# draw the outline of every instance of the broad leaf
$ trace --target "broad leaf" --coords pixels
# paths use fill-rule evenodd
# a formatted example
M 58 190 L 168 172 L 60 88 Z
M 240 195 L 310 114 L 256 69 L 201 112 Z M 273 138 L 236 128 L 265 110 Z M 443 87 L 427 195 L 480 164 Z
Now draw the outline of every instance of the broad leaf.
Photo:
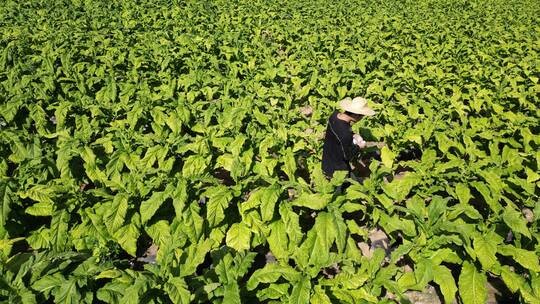
M 394 162 L 395 156 L 395 154 L 385 145 L 381 150 L 381 158 L 382 162 L 386 167 L 391 168 L 392 168 Z
M 456 285 L 455 280 L 450 270 L 446 266 L 438 265 L 433 268 L 433 281 L 438 284 L 444 297 L 445 303 L 451 303 L 455 298 L 457 290 L 458 290 Z
M 289 281 L 296 281 L 300 279 L 301 273 L 296 271 L 291 267 L 287 265 L 280 265 L 275 263 L 265 264 L 264 268 L 259 269 L 254 272 L 249 279 L 247 283 L 247 290 L 254 290 L 259 284 L 264 283 L 272 283 L 277 281 L 281 277 L 282 277 Z
M 486 287 L 487 279 L 484 273 L 477 272 L 476 267 L 472 264 L 468 262 L 464 262 L 461 271 L 458 284 L 460 297 L 464 304 L 485 304 L 487 297 L 487 292 Z
M 0 178 L 0 227 L 5 227 L 6 223 L 8 219 L 8 216 L 11 210 L 11 206 L 13 198 L 13 193 L 8 181 L 8 180 L 2 178 L 1 180 Z
M 525 219 L 521 213 L 515 210 L 508 205 L 504 210 L 502 217 L 505 223 L 515 232 L 521 233 L 531 239 L 531 235 L 527 227 L 527 223 Z
M 455 190 L 456 193 L 460 203 L 463 204 L 467 204 L 472 197 L 471 193 L 470 195 L 470 190 L 468 186 L 462 183 L 460 183 L 456 185 Z
M 136 256 L 137 246 L 137 241 L 140 234 L 139 230 L 135 224 L 131 223 L 126 225 L 125 225 L 116 231 L 114 235 L 120 245 L 126 252 L 132 256 Z
M 540 266 L 538 256 L 534 251 L 530 251 L 509 245 L 503 245 L 498 247 L 498 252 L 501 254 L 507 256 L 511 256 L 520 264 L 524 267 L 532 271 L 536 272 L 540 272 Z
M 229 229 L 227 233 L 226 240 L 226 244 L 230 247 L 238 251 L 242 251 L 250 249 L 251 232 L 249 228 L 243 223 L 234 223 Z
M 183 279 L 178 277 L 171 277 L 164 285 L 164 289 L 172 302 L 176 304 L 189 304 L 191 300 L 191 295 L 187 285 Z
M 291 294 L 289 298 L 289 303 L 292 304 L 302 304 L 309 303 L 310 301 L 311 286 L 311 282 L 309 277 L 303 277 L 297 282 L 293 285 L 293 288 Z
M 332 198 L 332 194 L 323 194 L 317 193 L 311 194 L 303 193 L 299 198 L 293 201 L 293 205 L 297 206 L 306 207 L 315 210 L 320 210 L 325 208 L 328 204 Z
M 499 263 L 495 255 L 497 251 L 497 243 L 491 240 L 486 239 L 482 236 L 476 236 L 473 241 L 473 246 L 476 253 L 476 256 L 482 265 L 483 269 L 487 271 L 491 269 L 492 265 L 493 266 Z
M 151 218 L 163 203 L 167 197 L 167 195 L 163 192 L 154 192 L 151 197 L 147 200 L 141 203 L 140 209 L 141 219 L 142 222 L 145 223 Z

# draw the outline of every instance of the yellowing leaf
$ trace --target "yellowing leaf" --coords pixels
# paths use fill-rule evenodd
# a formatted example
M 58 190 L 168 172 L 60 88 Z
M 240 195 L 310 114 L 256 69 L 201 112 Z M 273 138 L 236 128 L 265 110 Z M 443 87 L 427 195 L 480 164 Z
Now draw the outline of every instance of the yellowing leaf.
M 163 285 L 164 289 L 169 297 L 173 303 L 178 304 L 189 304 L 191 299 L 191 294 L 186 283 L 183 278 L 177 277 L 172 277 Z
M 103 271 L 94 278 L 98 279 L 102 279 L 105 278 L 110 279 L 119 277 L 122 275 L 122 271 L 117 269 L 111 269 Z
M 532 237 L 527 226 L 527 222 L 521 213 L 509 206 L 507 206 L 504 210 L 502 217 L 504 222 L 515 232 L 520 233 L 530 238 Z
M 303 193 L 300 197 L 291 203 L 296 206 L 306 207 L 315 210 L 319 210 L 323 209 L 327 206 L 331 199 L 333 195 L 331 194 L 325 194 L 317 193 L 311 194 Z
M 530 183 L 534 182 L 540 179 L 540 174 L 534 171 L 529 168 L 524 169 L 526 170 L 527 178 L 527 182 Z
M 251 232 L 245 224 L 241 223 L 234 223 L 229 229 L 226 236 L 226 245 L 238 251 L 242 251 L 250 249 Z
M 516 262 L 520 264 L 524 267 L 532 271 L 536 272 L 540 272 L 540 266 L 539 262 L 538 257 L 534 251 L 530 251 L 509 245 L 499 246 L 498 252 L 503 255 L 508 256 L 512 256 Z
M 27 208 L 26 208 L 25 212 L 28 214 L 36 216 L 51 216 L 53 211 L 53 205 L 49 203 L 41 202 L 43 203 L 37 203 L 32 205 Z
M 138 228 L 133 224 L 127 224 L 119 229 L 114 235 L 121 247 L 129 254 L 134 257 L 136 256 L 137 246 L 137 240 L 140 234 Z
M 207 159 L 200 155 L 192 155 L 188 157 L 185 160 L 182 170 L 182 175 L 187 178 L 198 175 L 204 173 L 207 168 L 208 164 L 207 163 Z
M 472 197 L 469 187 L 466 184 L 460 183 L 456 185 L 455 191 L 459 200 L 461 204 L 467 204 Z
M 289 304 L 304 304 L 309 303 L 311 290 L 311 282 L 309 277 L 303 277 L 302 279 L 294 284 L 293 287 L 289 300 Z
M 310 300 L 310 304 L 330 304 L 332 303 L 330 299 L 325 293 L 323 289 L 319 286 L 314 286 L 314 291 L 312 296 Z
M 285 229 L 285 225 L 282 220 L 278 220 L 270 225 L 270 234 L 267 238 L 271 253 L 278 259 L 287 258 L 288 254 L 288 245 L 289 241 L 288 236 Z
M 487 296 L 487 292 L 486 287 L 487 279 L 484 273 L 478 273 L 474 265 L 468 262 L 464 262 L 461 271 L 458 284 L 459 286 L 459 293 L 462 300 L 464 304 L 482 304 L 486 303 Z
M 272 283 L 276 281 L 281 277 L 282 277 L 289 281 L 296 281 L 300 279 L 301 273 L 297 271 L 289 265 L 282 265 L 275 263 L 269 263 L 262 268 L 255 271 L 251 276 L 248 281 L 246 286 L 248 290 L 254 290 L 259 284 L 264 283 Z
M 386 167 L 391 168 L 394 162 L 395 156 L 393 152 L 385 145 L 381 150 L 381 158 L 382 162 Z
M 473 241 L 473 246 L 476 253 L 477 258 L 480 262 L 485 270 L 490 270 L 492 266 L 493 266 L 499 263 L 495 255 L 497 248 L 497 243 L 486 239 L 482 236 L 476 236 Z
M 445 303 L 451 303 L 455 298 L 456 293 L 457 289 L 454 277 L 453 277 L 451 272 L 446 266 L 438 265 L 433 268 L 434 283 L 438 284 L 444 297 Z
M 525 284 L 525 279 L 520 275 L 511 270 L 509 266 L 503 265 L 501 268 L 501 277 L 506 286 L 508 287 L 510 291 L 515 292 L 521 287 Z

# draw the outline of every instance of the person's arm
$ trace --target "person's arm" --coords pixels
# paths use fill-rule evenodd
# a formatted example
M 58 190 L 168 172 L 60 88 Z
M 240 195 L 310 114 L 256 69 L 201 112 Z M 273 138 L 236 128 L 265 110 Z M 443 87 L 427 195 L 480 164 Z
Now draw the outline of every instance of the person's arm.
M 360 149 L 368 147 L 367 146 L 367 142 L 358 134 L 354 134 L 353 137 L 353 144 L 357 145 Z

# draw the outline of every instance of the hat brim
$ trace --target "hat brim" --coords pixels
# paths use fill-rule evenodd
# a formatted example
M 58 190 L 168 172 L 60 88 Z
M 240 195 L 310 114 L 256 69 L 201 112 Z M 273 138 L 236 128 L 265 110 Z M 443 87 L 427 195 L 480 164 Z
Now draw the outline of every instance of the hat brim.
M 372 116 L 376 114 L 376 112 L 366 104 L 363 105 L 358 107 L 354 107 L 352 104 L 352 100 L 350 98 L 346 98 L 339 103 L 341 109 L 345 111 L 357 114 L 368 116 Z

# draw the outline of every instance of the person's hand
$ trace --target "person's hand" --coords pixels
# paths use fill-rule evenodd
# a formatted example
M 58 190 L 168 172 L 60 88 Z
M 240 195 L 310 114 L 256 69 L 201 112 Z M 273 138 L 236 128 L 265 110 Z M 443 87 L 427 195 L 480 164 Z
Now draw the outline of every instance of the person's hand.
M 363 138 L 359 135 L 358 134 L 354 134 L 353 137 L 353 143 L 357 145 L 360 148 L 365 148 L 367 144 L 366 143 Z

